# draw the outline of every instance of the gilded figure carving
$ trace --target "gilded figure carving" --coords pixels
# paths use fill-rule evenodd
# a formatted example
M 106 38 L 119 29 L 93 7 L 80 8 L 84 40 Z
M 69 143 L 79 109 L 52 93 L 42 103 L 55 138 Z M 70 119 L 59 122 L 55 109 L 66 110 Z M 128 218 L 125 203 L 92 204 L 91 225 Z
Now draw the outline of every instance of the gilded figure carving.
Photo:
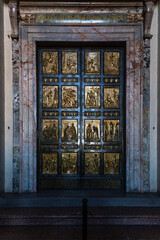
M 85 86 L 85 107 L 88 108 L 99 108 L 100 106 L 100 86 Z
M 56 119 L 44 119 L 43 122 L 43 137 L 45 141 L 57 141 L 58 139 L 58 120 Z
M 85 153 L 85 174 L 100 174 L 100 153 Z
M 58 74 L 58 52 L 43 52 L 43 74 Z
M 107 108 L 119 108 L 119 87 L 104 87 L 104 107 Z
M 76 141 L 77 139 L 77 120 L 62 120 L 62 140 L 65 141 Z
M 119 60 L 120 56 L 119 52 L 105 52 L 104 55 L 104 74 L 113 75 L 118 75 L 119 73 Z
M 104 153 L 104 174 L 119 174 L 119 153 Z
M 88 141 L 99 141 L 100 139 L 100 120 L 85 120 L 85 140 Z
M 65 74 L 77 74 L 77 52 L 62 52 L 62 73 Z
M 62 174 L 77 174 L 77 153 L 62 153 Z
M 119 141 L 119 120 L 104 120 L 104 141 Z
M 57 165 L 58 157 L 57 153 L 43 153 L 43 174 L 57 174 Z
M 43 108 L 58 108 L 58 86 L 43 86 Z
M 77 106 L 77 86 L 62 86 L 62 107 L 65 108 L 76 108 Z
M 85 74 L 100 74 L 100 52 L 85 52 Z

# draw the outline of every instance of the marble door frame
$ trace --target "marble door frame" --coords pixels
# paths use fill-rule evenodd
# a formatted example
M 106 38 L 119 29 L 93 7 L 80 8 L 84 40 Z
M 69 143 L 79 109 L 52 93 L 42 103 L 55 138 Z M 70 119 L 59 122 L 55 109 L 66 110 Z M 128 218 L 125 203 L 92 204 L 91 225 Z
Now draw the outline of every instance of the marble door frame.
M 143 22 L 129 24 L 125 23 L 117 24 L 92 24 L 83 25 L 79 24 L 71 25 L 59 24 L 53 25 L 41 24 L 25 24 L 21 23 L 19 28 L 20 60 L 20 82 L 19 86 L 20 98 L 20 192 L 37 192 L 37 93 L 36 46 L 37 42 L 57 41 L 80 42 L 87 42 L 91 41 L 96 42 L 117 42 L 121 41 L 126 43 L 126 192 L 143 192 L 143 141 L 142 137 L 143 125 L 143 71 L 142 67 L 143 61 Z

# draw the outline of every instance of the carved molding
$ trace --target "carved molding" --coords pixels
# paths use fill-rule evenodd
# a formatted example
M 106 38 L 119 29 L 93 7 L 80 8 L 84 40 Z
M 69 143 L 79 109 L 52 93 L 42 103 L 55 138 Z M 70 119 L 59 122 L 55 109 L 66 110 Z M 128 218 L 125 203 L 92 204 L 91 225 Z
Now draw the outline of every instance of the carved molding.
M 154 1 L 145 1 L 145 5 L 144 18 L 144 37 L 145 39 L 149 39 L 152 38 L 152 34 L 150 33 L 152 20 L 153 16 L 154 8 Z
M 21 16 L 19 16 L 18 20 L 19 18 L 19 21 L 26 23 L 34 23 L 36 19 L 35 14 L 21 14 Z
M 142 22 L 143 21 L 143 17 L 142 14 L 127 14 L 127 23 L 133 23 Z
M 9 13 L 11 25 L 11 38 L 14 39 L 18 39 L 18 24 L 17 15 L 18 9 L 18 5 L 16 0 L 10 0 L 8 7 L 9 7 Z

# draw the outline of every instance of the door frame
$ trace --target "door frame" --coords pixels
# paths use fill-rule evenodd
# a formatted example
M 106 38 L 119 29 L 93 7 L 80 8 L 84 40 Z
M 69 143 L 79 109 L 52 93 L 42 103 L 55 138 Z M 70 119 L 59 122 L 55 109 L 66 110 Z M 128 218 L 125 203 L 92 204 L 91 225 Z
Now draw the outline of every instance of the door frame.
M 81 42 L 124 42 L 126 45 L 126 191 L 130 192 L 134 191 L 141 192 L 143 191 L 143 173 L 142 142 L 143 106 L 143 76 L 142 72 L 143 42 L 143 26 L 141 22 L 137 24 L 128 24 L 124 23 L 120 24 L 110 24 L 104 23 L 100 25 L 96 24 L 89 24 L 87 25 L 77 24 L 73 27 L 64 24 L 48 25 L 43 26 L 43 25 L 20 24 L 20 59 L 21 63 L 20 68 L 20 160 L 20 192 L 37 192 L 37 133 L 36 129 L 37 123 L 37 89 L 36 82 L 37 78 L 36 67 L 36 52 L 37 42 L 54 42 L 58 41 L 69 42 L 77 42 L 77 40 Z M 93 29 L 97 29 L 94 32 Z

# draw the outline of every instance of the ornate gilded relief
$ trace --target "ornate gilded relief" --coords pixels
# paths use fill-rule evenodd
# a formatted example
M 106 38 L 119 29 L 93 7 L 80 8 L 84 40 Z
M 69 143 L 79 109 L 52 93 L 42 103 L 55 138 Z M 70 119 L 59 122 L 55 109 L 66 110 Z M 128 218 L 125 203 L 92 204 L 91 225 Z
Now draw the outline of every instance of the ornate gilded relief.
M 62 153 L 62 174 L 77 174 L 77 153 Z
M 85 140 L 88 141 L 99 141 L 100 139 L 100 120 L 85 120 Z
M 58 52 L 43 52 L 43 74 L 58 74 Z
M 85 174 L 100 174 L 100 153 L 85 153 Z
M 57 153 L 43 153 L 43 174 L 57 174 L 57 165 L 58 157 Z
M 85 107 L 88 108 L 99 108 L 100 106 L 100 86 L 85 86 Z
M 85 74 L 100 74 L 100 52 L 85 52 Z
M 77 120 L 62 120 L 62 140 L 65 141 L 76 141 L 77 139 Z
M 58 139 L 58 120 L 56 119 L 44 119 L 43 122 L 43 137 L 45 141 L 57 141 Z
M 104 141 L 119 141 L 119 120 L 104 120 Z
M 105 52 L 104 55 L 104 74 L 113 75 L 118 75 L 119 73 L 119 59 L 120 55 L 119 52 Z
M 62 73 L 65 74 L 77 74 L 77 52 L 62 52 Z
M 119 108 L 119 87 L 104 87 L 104 107 L 107 108 Z
M 43 108 L 58 108 L 58 86 L 43 86 Z
M 104 174 L 119 174 L 119 153 L 104 153 Z
M 62 107 L 65 108 L 76 108 L 77 106 L 77 86 L 62 86 Z

